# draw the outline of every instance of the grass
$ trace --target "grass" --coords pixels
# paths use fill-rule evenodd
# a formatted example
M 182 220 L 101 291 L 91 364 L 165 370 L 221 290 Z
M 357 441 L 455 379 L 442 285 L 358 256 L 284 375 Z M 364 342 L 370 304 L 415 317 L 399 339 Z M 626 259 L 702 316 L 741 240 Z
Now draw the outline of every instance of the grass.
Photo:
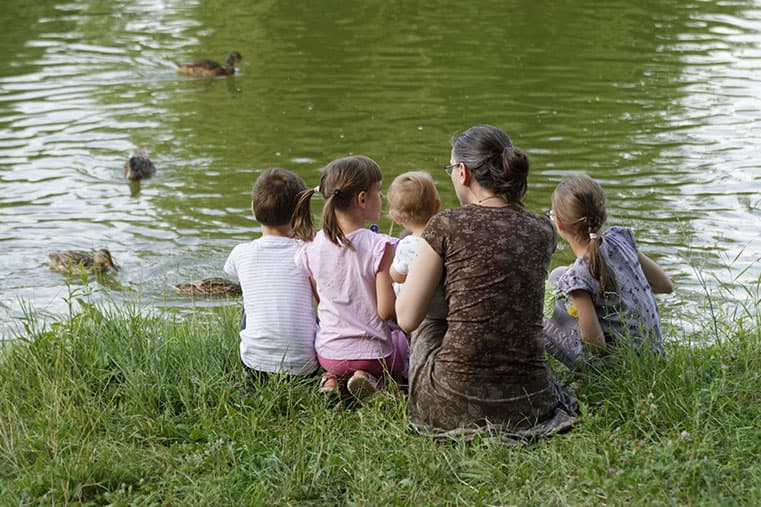
M 278 378 L 253 392 L 242 389 L 237 336 L 239 306 L 182 315 L 166 312 L 147 312 L 137 304 L 108 305 L 94 302 L 80 289 L 72 294 L 70 315 L 48 327 L 27 318 L 25 337 L 3 345 L 0 358 L 0 505 L 693 505 L 758 505 L 761 499 L 761 324 L 753 303 L 743 319 L 723 320 L 714 307 L 705 323 L 712 340 L 704 347 L 688 346 L 689 337 L 669 340 L 668 361 L 626 351 L 604 368 L 574 379 L 559 370 L 567 382 L 575 380 L 583 412 L 582 422 L 569 433 L 521 447 L 482 439 L 471 442 L 437 441 L 417 435 L 406 423 L 404 397 L 393 390 L 360 409 L 339 411 L 318 394 L 315 383 Z

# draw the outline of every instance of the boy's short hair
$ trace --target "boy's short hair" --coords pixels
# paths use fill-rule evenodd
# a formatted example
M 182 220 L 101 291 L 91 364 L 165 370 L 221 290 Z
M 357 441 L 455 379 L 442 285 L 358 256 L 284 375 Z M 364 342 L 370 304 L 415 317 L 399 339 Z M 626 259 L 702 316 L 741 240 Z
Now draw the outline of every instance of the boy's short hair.
M 279 226 L 289 224 L 296 206 L 300 193 L 307 189 L 306 184 L 302 178 L 290 171 L 279 168 L 267 168 L 258 178 L 252 190 L 252 206 L 254 217 L 261 224 L 267 226 Z
M 440 198 L 434 182 L 430 174 L 424 171 L 410 171 L 397 176 L 392 182 L 388 191 L 389 214 L 404 223 L 411 223 L 424 225 L 437 211 L 437 203 Z

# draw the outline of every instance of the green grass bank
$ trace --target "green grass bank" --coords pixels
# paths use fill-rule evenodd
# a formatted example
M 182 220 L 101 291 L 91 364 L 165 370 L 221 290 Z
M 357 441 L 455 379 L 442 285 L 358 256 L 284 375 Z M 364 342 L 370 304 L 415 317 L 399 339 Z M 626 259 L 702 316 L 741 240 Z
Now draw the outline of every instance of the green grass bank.
M 390 392 L 359 409 L 338 411 L 316 391 L 316 384 L 278 379 L 251 393 L 240 388 L 241 375 L 238 350 L 239 305 L 185 314 L 146 311 L 138 305 L 107 305 L 74 296 L 69 318 L 45 327 L 28 318 L 26 338 L 6 343 L 0 352 L 0 505 L 685 505 L 761 505 L 761 324 L 754 303 L 745 307 L 745 315 L 720 316 L 706 310 L 710 345 L 691 347 L 689 335 L 675 327 L 669 329 L 668 361 L 625 352 L 605 368 L 576 379 L 561 371 L 558 376 L 574 384 L 584 413 L 580 424 L 569 433 L 524 446 L 481 440 L 471 442 L 435 441 L 418 435 L 407 426 L 404 396 Z

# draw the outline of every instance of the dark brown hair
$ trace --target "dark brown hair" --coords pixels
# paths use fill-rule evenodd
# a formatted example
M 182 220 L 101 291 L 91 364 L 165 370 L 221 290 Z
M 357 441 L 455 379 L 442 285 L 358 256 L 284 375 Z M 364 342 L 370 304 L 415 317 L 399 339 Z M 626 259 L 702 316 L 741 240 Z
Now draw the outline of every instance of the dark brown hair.
M 298 200 L 299 194 L 306 190 L 306 184 L 303 179 L 290 171 L 279 168 L 267 168 L 258 178 L 254 185 L 252 192 L 252 208 L 255 219 L 263 225 L 268 226 L 278 226 L 290 224 Z
M 581 241 L 588 242 L 589 246 L 584 259 L 592 276 L 599 282 L 601 292 L 616 290 L 616 282 L 615 275 L 609 267 L 600 246 L 603 240 L 600 231 L 607 219 L 606 200 L 604 192 L 600 185 L 586 174 L 572 174 L 563 178 L 554 191 L 552 197 L 552 206 L 557 219 L 561 221 L 565 230 Z
M 332 161 L 321 170 L 320 185 L 315 189 L 310 189 L 301 193 L 292 221 L 294 237 L 310 242 L 314 234 L 314 229 L 310 206 L 311 197 L 318 191 L 325 199 L 321 220 L 322 224 L 322 229 L 331 241 L 340 246 L 346 246 L 353 249 L 350 241 L 346 238 L 337 221 L 336 210 L 348 210 L 357 194 L 369 191 L 372 185 L 382 181 L 381 167 L 373 160 L 367 156 L 357 155 L 342 158 Z
M 455 162 L 465 164 L 478 182 L 482 186 L 504 195 L 508 202 L 522 206 L 522 200 L 527 190 L 527 179 L 529 171 L 529 160 L 527 154 L 519 148 L 513 146 L 509 137 L 499 128 L 489 125 L 478 125 L 471 128 L 452 139 L 452 149 Z

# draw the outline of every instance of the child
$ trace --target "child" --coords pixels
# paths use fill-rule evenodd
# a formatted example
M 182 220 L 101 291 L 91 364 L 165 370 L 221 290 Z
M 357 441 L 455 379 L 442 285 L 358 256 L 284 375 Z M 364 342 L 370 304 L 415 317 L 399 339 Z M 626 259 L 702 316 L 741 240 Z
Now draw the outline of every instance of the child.
M 406 369 L 407 343 L 403 333 L 392 333 L 387 320 L 394 318 L 395 296 L 389 271 L 393 256 L 394 239 L 364 228 L 365 222 L 379 220 L 382 202 L 380 168 L 376 162 L 366 156 L 351 156 L 333 161 L 323 168 L 319 186 L 302 194 L 294 215 L 294 234 L 306 242 L 296 255 L 296 262 L 312 279 L 316 286 L 320 324 L 315 343 L 319 362 L 326 371 L 321 380 L 320 392 L 333 393 L 339 389 L 338 380 L 348 379 L 346 387 L 353 396 L 361 401 L 375 394 L 386 371 L 398 376 Z M 325 198 L 321 228 L 314 237 L 309 200 L 317 191 Z
M 388 192 L 389 216 L 396 223 L 405 227 L 411 233 L 401 239 L 397 246 L 390 272 L 391 277 L 394 281 L 394 289 L 397 297 L 407 276 L 408 270 L 418 246 L 422 240 L 421 235 L 430 217 L 438 213 L 440 206 L 440 198 L 431 175 L 423 171 L 413 171 L 399 175 L 392 181 Z M 443 290 L 440 284 L 429 308 L 427 317 L 434 319 L 445 319 L 447 315 L 447 309 L 443 294 Z
M 302 242 L 291 237 L 291 219 L 300 193 L 306 189 L 304 181 L 292 172 L 277 168 L 271 168 L 264 171 L 257 180 L 252 191 L 252 211 L 255 219 L 261 224 L 262 234 L 261 238 L 235 246 L 224 265 L 225 272 L 239 279 L 243 294 L 245 322 L 240 332 L 240 355 L 248 380 L 265 380 L 270 373 L 281 372 L 297 375 L 313 375 L 318 367 L 314 343 L 317 325 L 311 284 L 309 278 L 295 266 L 294 257 Z
M 577 258 L 572 266 L 556 268 L 550 275 L 550 282 L 561 295 L 552 317 L 545 320 L 545 344 L 549 353 L 571 368 L 583 358 L 585 345 L 594 353 L 603 353 L 620 342 L 628 341 L 638 347 L 646 341 L 655 353 L 664 352 L 659 315 L 653 293 L 668 293 L 672 291 L 672 281 L 655 262 L 638 252 L 632 230 L 624 227 L 611 227 L 604 233 L 599 233 L 607 217 L 605 197 L 601 186 L 586 175 L 570 175 L 563 179 L 553 193 L 550 215 L 561 237 L 569 243 Z

